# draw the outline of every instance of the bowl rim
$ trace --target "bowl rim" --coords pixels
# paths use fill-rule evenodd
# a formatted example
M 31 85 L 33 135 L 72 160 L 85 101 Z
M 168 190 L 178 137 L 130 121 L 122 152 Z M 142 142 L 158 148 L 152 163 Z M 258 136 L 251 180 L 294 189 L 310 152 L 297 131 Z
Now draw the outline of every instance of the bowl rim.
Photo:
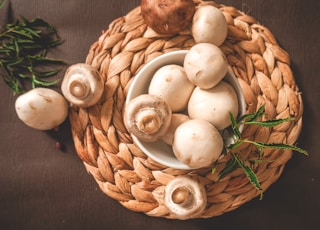
M 126 99 L 125 104 L 127 104 L 134 98 L 142 94 L 143 92 L 137 93 L 136 88 L 141 82 L 145 84 L 149 84 L 151 80 L 154 73 L 161 67 L 165 65 L 174 64 L 183 65 L 184 56 L 188 53 L 189 50 L 177 50 L 162 54 L 146 63 L 138 72 L 134 77 L 129 87 Z M 137 137 L 130 133 L 134 143 L 149 157 L 153 160 L 165 166 L 172 168 L 186 170 L 190 170 L 195 169 L 183 163 L 176 158 L 172 150 L 172 147 L 168 145 L 161 140 L 154 142 L 146 142 L 140 141 Z M 233 72 L 230 65 L 226 74 L 224 78 L 235 90 L 237 95 L 239 108 L 238 116 L 244 115 L 246 110 L 246 102 L 244 96 L 243 91 L 237 78 Z M 155 150 L 161 144 L 167 146 L 161 146 L 168 150 L 170 155 L 166 152 L 162 154 L 160 153 L 151 152 L 150 149 L 155 146 Z M 225 137 L 225 132 L 221 132 L 224 139 L 224 143 L 231 144 L 232 142 L 229 137 Z M 239 130 L 242 131 L 243 127 L 242 125 Z M 147 93 L 147 89 L 145 89 L 144 93 Z M 174 59 L 173 62 L 169 60 Z M 149 76 L 145 76 L 149 73 Z M 166 160 L 170 158 L 170 161 Z

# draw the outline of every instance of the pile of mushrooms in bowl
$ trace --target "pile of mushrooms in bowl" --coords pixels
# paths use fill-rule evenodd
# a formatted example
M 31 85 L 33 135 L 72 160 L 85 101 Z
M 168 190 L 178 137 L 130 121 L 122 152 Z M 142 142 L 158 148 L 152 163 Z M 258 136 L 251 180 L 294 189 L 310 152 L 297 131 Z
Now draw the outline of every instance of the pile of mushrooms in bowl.
M 212 164 L 221 157 L 224 145 L 232 143 L 232 136 L 224 131 L 231 124 L 230 113 L 235 117 L 242 116 L 245 112 L 246 106 L 241 87 L 228 64 L 223 52 L 215 45 L 207 43 L 199 43 L 187 50 L 173 51 L 162 55 L 150 61 L 141 69 L 132 82 L 128 91 L 124 116 L 124 122 L 136 145 L 148 156 L 154 160 L 168 167 L 185 170 L 206 167 Z

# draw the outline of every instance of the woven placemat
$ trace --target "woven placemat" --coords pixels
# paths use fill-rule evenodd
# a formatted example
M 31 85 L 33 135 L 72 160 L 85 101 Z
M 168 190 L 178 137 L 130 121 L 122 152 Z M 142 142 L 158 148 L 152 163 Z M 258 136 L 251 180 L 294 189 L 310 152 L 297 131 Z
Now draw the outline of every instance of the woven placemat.
M 198 218 L 207 218 L 220 215 L 235 209 L 252 199 L 260 195 L 259 191 L 252 186 L 241 169 L 234 171 L 222 179 L 218 180 L 218 173 L 227 164 L 228 156 L 219 160 L 216 172 L 212 173 L 211 167 L 194 170 L 180 170 L 166 167 L 150 159 L 133 143 L 130 135 L 127 131 L 122 120 L 123 110 L 128 89 L 133 78 L 148 61 L 164 53 L 176 50 L 188 49 L 195 44 L 189 30 L 175 36 L 160 36 L 146 26 L 140 12 L 139 6 L 126 15 L 113 21 L 108 28 L 91 47 L 86 62 L 98 68 L 105 82 L 105 88 L 103 96 L 98 104 L 87 109 L 72 107 L 70 113 L 70 118 L 74 142 L 77 153 L 104 193 L 132 211 L 142 212 L 148 215 L 157 217 L 174 218 L 164 204 L 165 187 L 168 182 L 179 175 L 191 175 L 205 185 L 207 196 L 207 207 Z M 272 33 L 253 18 L 233 7 L 221 5 L 211 1 L 207 2 L 197 1 L 197 4 L 211 4 L 220 9 L 226 17 L 228 25 L 228 38 L 221 47 L 243 90 L 247 106 L 247 113 L 255 112 L 261 105 L 265 104 L 267 119 L 294 117 L 293 121 L 287 122 L 272 128 L 265 128 L 253 126 L 244 127 L 243 136 L 252 140 L 271 143 L 280 142 L 291 144 L 295 143 L 301 130 L 303 107 L 301 96 L 290 68 L 290 59 L 288 53 L 280 47 Z M 292 152 L 287 150 L 264 149 L 265 162 L 251 165 L 261 183 L 261 187 L 264 191 L 279 178 L 287 161 L 292 157 Z M 242 159 L 247 159 L 255 155 L 255 148 L 250 145 L 243 145 L 239 152 Z

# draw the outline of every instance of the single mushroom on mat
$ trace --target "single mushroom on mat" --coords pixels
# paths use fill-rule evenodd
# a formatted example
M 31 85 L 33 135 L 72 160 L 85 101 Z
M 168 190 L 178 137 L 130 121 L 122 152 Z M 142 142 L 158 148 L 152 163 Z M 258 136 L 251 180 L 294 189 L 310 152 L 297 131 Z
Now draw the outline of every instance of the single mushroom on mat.
M 73 104 L 80 107 L 89 107 L 96 104 L 102 96 L 104 89 L 104 84 L 102 79 L 97 69 L 88 64 L 83 63 L 79 63 L 71 66 L 67 69 L 63 80 L 61 85 L 61 89 L 63 94 L 68 101 Z
M 169 34 L 169 35 L 177 33 L 181 31 L 185 28 L 191 23 L 193 15 L 195 11 L 195 5 L 193 0 L 141 0 L 141 12 L 146 24 L 155 31 L 160 34 Z
M 59 93 L 51 89 L 38 87 L 40 88 L 35 88 L 21 95 L 16 99 L 15 106 L 16 112 L 20 120 L 30 127 L 41 130 L 49 130 L 55 128 L 61 124 L 66 118 L 68 114 L 68 106 L 67 102 L 63 96 Z
M 211 5 L 207 5 L 198 7 L 194 15 L 192 25 L 192 33 L 194 40 L 198 43 L 211 43 L 219 47 L 225 40 L 227 36 L 228 28 L 227 22 L 222 12 L 217 8 Z
M 173 216 L 178 219 L 184 220 L 185 219 L 195 218 L 203 212 L 206 207 L 207 203 L 207 198 L 206 191 L 204 187 L 198 180 L 194 179 L 189 176 L 178 176 L 170 181 L 166 186 L 165 195 L 165 205 Z
M 172 113 L 170 106 L 161 97 L 154 95 L 146 94 L 142 94 L 133 99 L 126 105 L 124 115 L 124 123 L 128 131 L 137 138 L 142 141 L 149 142 L 155 141 L 161 138 L 165 134 L 169 127 L 171 121 Z

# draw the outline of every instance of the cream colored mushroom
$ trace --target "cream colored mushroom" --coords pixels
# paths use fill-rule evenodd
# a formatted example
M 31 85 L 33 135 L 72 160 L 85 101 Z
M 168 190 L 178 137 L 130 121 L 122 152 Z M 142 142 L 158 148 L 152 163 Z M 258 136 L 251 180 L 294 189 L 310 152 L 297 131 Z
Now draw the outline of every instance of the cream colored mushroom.
M 55 128 L 61 124 L 66 118 L 68 114 L 68 106 L 67 102 L 63 96 L 59 93 L 51 89 L 38 87 L 40 88 L 35 88 L 21 95 L 16 99 L 15 106 L 16 112 L 20 120 L 30 127 L 41 130 L 49 130 Z
M 63 94 L 68 101 L 74 105 L 81 107 L 89 107 L 96 104 L 102 96 L 104 89 L 104 84 L 102 79 L 97 69 L 88 64 L 83 63 L 79 63 L 71 66 L 67 69 L 63 80 L 61 85 L 61 89 Z
M 185 219 L 195 218 L 201 215 L 201 213 L 205 210 L 207 203 L 207 198 L 206 191 L 203 185 L 197 180 L 193 179 L 188 176 L 178 176 L 172 180 L 166 185 L 165 196 L 165 205 L 173 216 L 178 219 L 184 220 Z
M 217 129 L 209 122 L 205 120 L 197 119 L 192 119 L 183 123 L 177 128 L 175 132 L 174 137 L 172 148 L 174 153 L 178 160 L 192 168 L 200 168 L 209 166 L 217 160 L 221 154 L 223 149 L 223 140 L 221 135 Z
M 172 114 L 170 106 L 161 98 L 157 96 L 148 94 L 142 94 L 135 98 L 130 101 L 126 106 L 124 114 L 124 123 L 128 131 L 137 138 L 142 141 L 149 142 L 155 141 L 161 138 L 165 134 L 169 127 L 171 119 Z
M 214 125 L 218 130 L 223 130 L 231 124 L 230 113 L 237 117 L 239 108 L 237 95 L 234 89 L 230 84 L 225 81 L 221 81 L 218 85 L 210 89 L 202 89 L 198 87 L 195 88 L 190 98 L 188 105 L 188 113 L 190 118 L 199 119 L 203 119 L 208 121 Z
M 158 69 L 152 78 L 149 86 L 148 93 L 159 96 L 166 100 L 173 112 L 180 112 L 187 108 L 188 101 L 195 86 L 189 81 L 183 67 L 179 65 L 173 64 L 169 64 L 171 65 L 166 65 Z
M 208 89 L 213 87 L 219 83 L 227 73 L 228 63 L 226 58 L 224 54 L 219 47 L 212 44 L 206 43 L 200 43 L 193 46 L 186 55 L 184 61 L 184 67 L 188 78 L 190 82 L 197 86 L 204 89 Z
M 185 115 L 187 114 L 177 113 L 173 113 L 172 116 L 170 125 L 167 131 L 163 137 L 161 138 L 166 144 L 171 145 L 172 145 L 174 137 L 175 130 L 176 130 L 178 126 L 179 126 L 183 123 L 189 120 L 189 116 Z
M 226 39 L 228 30 L 228 26 L 225 18 L 222 12 L 217 8 L 213 6 L 209 5 L 201 6 L 196 10 L 193 18 L 192 27 L 192 34 L 196 43 L 211 43 L 219 47 Z

